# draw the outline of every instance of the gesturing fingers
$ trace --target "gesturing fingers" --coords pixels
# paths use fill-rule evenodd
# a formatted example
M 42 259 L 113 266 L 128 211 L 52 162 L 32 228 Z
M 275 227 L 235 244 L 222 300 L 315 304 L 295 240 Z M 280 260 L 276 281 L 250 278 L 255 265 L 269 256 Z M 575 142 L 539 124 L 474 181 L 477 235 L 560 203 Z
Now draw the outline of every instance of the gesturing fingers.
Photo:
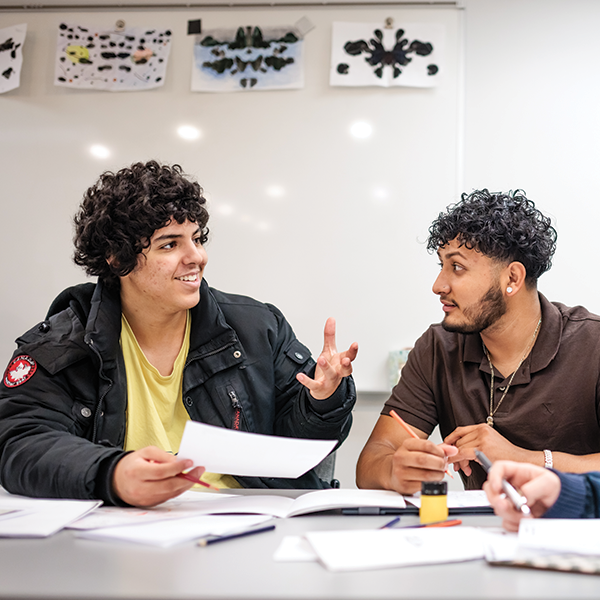
M 351 344 L 348 350 L 344 351 L 345 352 L 340 353 L 340 363 L 345 367 L 351 367 L 351 363 L 356 359 L 358 352 L 358 344 L 355 342 Z
M 336 339 L 336 323 L 335 318 L 329 317 L 325 323 L 324 332 L 324 343 L 322 353 L 330 355 L 337 354 Z

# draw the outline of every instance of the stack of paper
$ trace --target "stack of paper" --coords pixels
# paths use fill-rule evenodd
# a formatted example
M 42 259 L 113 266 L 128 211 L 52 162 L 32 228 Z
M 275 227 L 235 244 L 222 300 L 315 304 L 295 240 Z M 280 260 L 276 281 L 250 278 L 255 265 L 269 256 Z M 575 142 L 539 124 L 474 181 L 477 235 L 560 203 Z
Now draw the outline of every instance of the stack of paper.
M 101 505 L 101 501 L 64 500 L 32 499 L 9 494 L 0 488 L 0 511 L 10 511 L 3 514 L 4 518 L 0 519 L 0 537 L 46 537 L 52 535 Z
M 486 548 L 486 559 L 491 565 L 525 567 L 538 569 L 600 574 L 600 522 L 596 519 L 523 519 L 520 523 L 518 534 L 507 534 L 488 538 Z
M 213 535 L 217 536 L 226 535 L 245 530 L 271 520 L 269 516 L 204 516 L 156 522 L 144 525 L 134 525 L 79 531 L 76 536 L 101 541 L 129 542 L 164 547 L 168 547 Z

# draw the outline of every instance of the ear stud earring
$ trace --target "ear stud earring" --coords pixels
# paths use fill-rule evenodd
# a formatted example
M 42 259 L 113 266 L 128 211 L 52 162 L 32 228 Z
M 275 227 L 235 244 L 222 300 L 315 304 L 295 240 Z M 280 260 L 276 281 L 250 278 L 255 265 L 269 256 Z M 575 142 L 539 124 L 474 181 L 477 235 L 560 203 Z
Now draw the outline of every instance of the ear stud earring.
M 506 290 L 508 294 L 512 293 L 513 289 L 511 286 L 508 286 Z

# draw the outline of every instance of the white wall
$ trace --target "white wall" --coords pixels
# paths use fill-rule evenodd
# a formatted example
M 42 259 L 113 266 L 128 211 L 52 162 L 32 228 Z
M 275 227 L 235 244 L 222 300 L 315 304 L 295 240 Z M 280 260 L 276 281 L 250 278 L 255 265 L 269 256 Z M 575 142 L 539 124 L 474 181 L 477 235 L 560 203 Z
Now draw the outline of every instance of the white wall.
M 210 199 L 211 233 L 207 281 L 222 290 L 245 294 L 276 304 L 285 313 L 300 339 L 317 354 L 322 346 L 322 329 L 328 315 L 337 317 L 340 349 L 357 340 L 362 348 L 356 366 L 356 382 L 361 390 L 387 390 L 386 360 L 389 350 L 409 345 L 439 314 L 439 305 L 428 291 L 436 265 L 422 248 L 429 221 L 457 189 L 457 117 L 459 101 L 459 11 L 452 9 L 362 7 L 303 7 L 268 9 L 222 9 L 124 12 L 120 11 L 0 13 L 1 24 L 29 23 L 21 88 L 0 96 L 0 180 L 2 187 L 2 236 L 11 257 L 0 264 L 0 278 L 7 283 L 0 304 L 0 352 L 7 361 L 16 336 L 43 318 L 49 302 L 61 289 L 84 279 L 83 273 L 71 266 L 71 217 L 85 189 L 94 182 L 101 171 L 152 158 L 169 163 L 177 162 L 198 179 Z M 190 93 L 193 38 L 186 35 L 187 20 L 201 17 L 204 29 L 227 26 L 292 24 L 305 15 L 317 26 L 306 37 L 305 87 L 301 89 L 222 94 Z M 57 28 L 61 22 L 111 28 L 119 17 L 130 26 L 167 26 L 174 34 L 165 86 L 152 91 L 114 93 L 53 87 L 53 66 Z M 329 85 L 331 23 L 338 20 L 383 24 L 388 15 L 397 23 L 434 22 L 446 27 L 440 86 L 432 88 L 334 88 Z M 373 135 L 364 141 L 351 138 L 350 125 L 360 119 L 372 123 Z M 195 124 L 204 135 L 193 143 L 179 139 L 175 131 L 180 124 Z M 113 153 L 106 162 L 91 158 L 87 149 L 92 143 L 105 144 Z M 280 198 L 268 197 L 267 189 L 276 184 L 286 191 Z
M 496 190 L 522 188 L 541 210 L 554 217 L 558 235 L 558 245 L 553 268 L 539 280 L 539 289 L 551 299 L 570 305 L 581 304 L 600 314 L 600 287 L 598 283 L 597 234 L 600 217 L 600 34 L 600 2 L 593 0 L 466 0 L 465 190 L 482 187 Z
M 340 345 L 350 343 L 361 328 L 385 331 L 397 346 L 410 344 L 427 325 L 442 316 L 430 288 L 437 269 L 435 258 L 428 256 L 421 242 L 432 218 L 457 198 L 451 181 L 463 181 L 463 190 L 485 187 L 495 190 L 523 188 L 542 210 L 553 216 L 560 236 L 554 268 L 540 280 L 540 288 L 549 298 L 571 304 L 583 304 L 600 314 L 595 273 L 595 230 L 599 215 L 598 190 L 599 99 L 600 3 L 596 0 L 465 0 L 464 168 L 449 176 L 446 165 L 455 165 L 452 148 L 435 148 L 445 166 L 443 170 L 423 169 L 427 157 L 418 147 L 408 162 L 393 160 L 402 139 L 402 123 L 410 118 L 390 108 L 405 98 L 417 99 L 416 93 L 377 89 L 363 94 L 362 115 L 385 107 L 389 132 L 374 139 L 373 146 L 353 151 L 369 154 L 370 179 L 362 181 L 359 194 L 347 203 L 338 183 L 355 175 L 336 154 L 326 151 L 331 140 L 323 135 L 314 145 L 319 160 L 307 170 L 301 163 L 281 167 L 306 198 L 315 191 L 324 192 L 312 233 L 305 217 L 292 223 L 287 248 L 294 270 L 283 274 L 252 251 L 256 237 L 237 245 L 243 222 L 228 229 L 226 238 L 213 237 L 210 282 L 227 290 L 248 293 L 279 304 L 304 340 L 318 352 L 320 324 L 330 312 L 343 316 Z M 189 94 L 184 102 L 171 103 L 188 80 L 188 69 L 173 70 L 164 90 L 144 93 L 148 108 L 119 131 L 122 143 L 119 153 L 108 166 L 79 158 L 63 149 L 78 138 L 73 122 L 93 138 L 114 131 L 114 106 L 124 107 L 134 115 L 139 94 L 101 95 L 106 110 L 69 115 L 64 108 L 85 106 L 89 93 L 53 88 L 49 79 L 39 79 L 40 69 L 52 70 L 53 28 L 39 27 L 28 34 L 26 52 L 36 60 L 35 69 L 24 69 L 22 91 L 0 95 L 0 229 L 4 250 L 0 273 L 3 283 L 0 304 L 0 361 L 6 361 L 13 348 L 12 339 L 41 318 L 51 298 L 65 286 L 83 280 L 81 272 L 70 265 L 71 216 L 83 191 L 101 171 L 156 154 L 163 160 L 180 160 L 188 171 L 195 172 L 216 203 L 229 192 L 193 162 L 203 152 L 210 156 L 210 145 L 195 155 L 179 141 L 179 155 L 169 136 L 180 116 L 202 116 L 206 103 L 202 96 Z M 240 97 L 221 97 L 233 137 L 239 132 L 260 147 L 280 147 L 279 132 L 296 136 L 312 118 L 330 125 L 347 100 L 362 92 L 330 91 L 322 74 L 307 77 L 312 101 L 323 101 L 323 114 L 303 114 L 294 122 L 264 120 L 246 127 L 240 117 Z M 348 227 L 342 211 L 365 206 L 371 184 L 390 181 L 399 203 L 390 209 L 369 205 L 365 225 L 379 233 L 379 240 L 366 246 L 360 228 L 349 230 L 343 245 L 329 243 L 328 232 Z M 357 362 L 357 379 L 363 391 L 383 389 L 387 348 L 363 343 L 361 360 Z M 270 170 L 246 171 L 244 151 L 232 163 L 240 169 L 253 203 L 276 215 L 281 209 L 260 195 L 270 180 Z M 313 273 L 329 270 L 337 293 L 341 288 L 347 299 L 341 307 L 322 286 L 311 286 Z M 243 258 L 246 270 L 235 280 L 222 280 L 219 267 Z M 284 300 L 289 289 L 305 295 L 305 316 Z M 294 92 L 264 93 L 265 102 L 276 111 Z M 0 27 L 30 20 L 29 13 L 0 13 Z M 406 189 L 402 173 L 416 170 L 423 175 Z M 14 128 L 7 118 L 8 111 L 16 111 L 27 125 Z M 357 286 L 367 286 L 373 294 L 356 306 Z M 305 261 L 306 249 L 321 251 L 323 262 Z M 52 24 L 65 16 L 48 12 L 43 18 Z M 212 224 L 216 236 L 226 223 L 217 217 Z M 135 140 L 144 142 L 147 155 L 139 157 Z M 144 12 L 127 15 L 130 22 L 146 19 Z M 316 50 L 327 56 L 327 43 L 321 39 Z M 361 361 L 370 368 L 366 379 L 361 373 Z M 312 325 L 298 327 L 307 314 Z M 264 252 L 269 246 L 256 240 Z M 443 122 L 457 117 L 444 114 Z M 248 141 L 247 153 L 256 152 Z

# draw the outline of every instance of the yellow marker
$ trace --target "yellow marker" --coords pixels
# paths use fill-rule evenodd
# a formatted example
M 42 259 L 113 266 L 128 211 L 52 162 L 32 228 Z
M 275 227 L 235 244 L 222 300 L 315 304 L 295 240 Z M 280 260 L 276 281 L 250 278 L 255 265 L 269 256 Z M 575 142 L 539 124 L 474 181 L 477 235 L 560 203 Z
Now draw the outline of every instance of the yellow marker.
M 423 524 L 433 523 L 443 521 L 448 518 L 447 495 L 447 482 L 443 481 L 439 482 L 422 482 L 420 516 L 420 522 Z

